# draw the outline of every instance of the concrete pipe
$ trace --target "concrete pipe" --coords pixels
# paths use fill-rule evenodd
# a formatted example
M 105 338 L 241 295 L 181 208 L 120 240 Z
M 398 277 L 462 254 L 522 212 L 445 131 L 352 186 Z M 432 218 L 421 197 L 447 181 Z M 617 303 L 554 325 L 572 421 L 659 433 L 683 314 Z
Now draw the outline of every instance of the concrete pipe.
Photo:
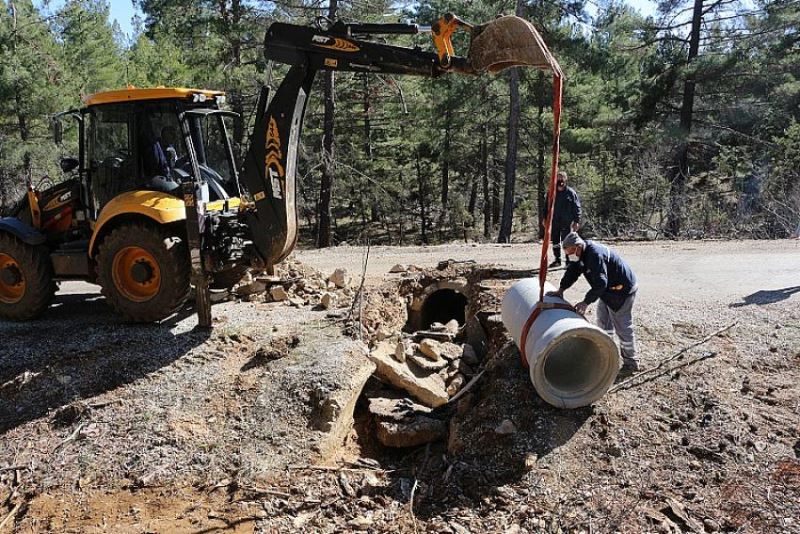
M 525 279 L 513 285 L 505 295 L 502 305 L 502 321 L 527 361 L 532 383 L 540 396 L 552 406 L 569 409 L 590 405 L 604 395 L 614 382 L 619 369 L 619 354 L 617 346 L 609 335 L 573 311 L 562 309 L 544 309 L 529 327 L 524 349 L 521 345 L 523 330 L 539 300 L 539 285 L 537 279 Z M 545 303 L 568 304 L 563 299 L 545 296 Z M 556 290 L 549 282 L 545 288 L 545 292 Z

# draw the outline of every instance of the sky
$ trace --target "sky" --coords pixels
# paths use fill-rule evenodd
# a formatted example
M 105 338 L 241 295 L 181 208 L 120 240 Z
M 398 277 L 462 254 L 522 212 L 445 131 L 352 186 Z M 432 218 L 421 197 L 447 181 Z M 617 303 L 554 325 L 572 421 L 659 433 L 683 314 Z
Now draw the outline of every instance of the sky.
M 137 14 L 141 16 L 141 12 L 133 6 L 132 0 L 110 0 L 110 18 L 118 22 L 122 31 L 130 37 L 133 32 L 132 19 Z M 644 15 L 649 15 L 655 13 L 656 3 L 652 0 L 625 0 Z M 56 9 L 63 3 L 57 0 L 53 1 L 41 0 L 39 4 L 47 4 L 52 11 Z M 591 1 L 587 3 L 589 12 L 593 14 L 596 8 L 592 10 L 594 2 Z

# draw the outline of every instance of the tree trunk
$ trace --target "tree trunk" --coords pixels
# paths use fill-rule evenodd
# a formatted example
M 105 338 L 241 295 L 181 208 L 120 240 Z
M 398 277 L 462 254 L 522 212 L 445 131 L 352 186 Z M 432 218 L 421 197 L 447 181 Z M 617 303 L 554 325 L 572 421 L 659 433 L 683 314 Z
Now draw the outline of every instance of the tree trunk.
M 324 110 L 323 133 L 323 169 L 320 187 L 317 245 L 320 248 L 328 248 L 331 244 L 331 206 L 332 190 L 335 177 L 334 172 L 334 114 L 335 110 L 334 87 L 334 72 L 329 70 L 325 72 L 324 87 Z M 328 19 L 335 20 L 339 0 L 329 0 Z
M 420 205 L 421 227 L 421 240 L 424 245 L 428 243 L 427 231 L 426 200 L 425 181 L 422 174 L 420 156 L 418 149 L 415 154 L 416 170 L 418 185 L 418 194 Z
M 498 225 L 500 218 L 500 185 L 495 171 L 491 177 L 492 189 L 492 224 L 493 228 Z M 492 151 L 492 159 L 495 166 L 498 159 L 496 152 L 498 145 L 498 130 L 496 126 L 493 132 Z
M 442 156 L 442 172 L 441 195 L 442 218 L 444 218 L 447 210 L 449 199 L 449 186 L 450 168 L 449 163 L 450 159 L 451 135 L 451 127 L 452 111 L 448 106 L 445 115 L 445 127 L 444 146 Z
M 484 121 L 481 131 L 481 167 L 483 190 L 483 232 L 484 238 L 490 238 L 492 225 L 491 220 L 491 198 L 489 174 L 489 158 L 488 135 L 488 124 Z
M 688 72 L 684 85 L 683 97 L 680 113 L 680 139 L 671 168 L 670 187 L 670 207 L 667 224 L 667 234 L 672 237 L 678 237 L 681 231 L 682 220 L 686 201 L 685 197 L 686 181 L 689 174 L 688 155 L 689 139 L 691 132 L 696 83 L 694 75 L 691 71 L 692 64 L 699 53 L 700 33 L 703 14 L 703 0 L 694 0 L 693 15 L 686 66 Z
M 510 90 L 510 102 L 508 123 L 505 171 L 505 181 L 502 216 L 498 239 L 498 243 L 510 243 L 513 221 L 514 199 L 517 164 L 518 134 L 520 109 L 519 90 L 519 75 L 518 68 L 511 69 L 509 86 Z

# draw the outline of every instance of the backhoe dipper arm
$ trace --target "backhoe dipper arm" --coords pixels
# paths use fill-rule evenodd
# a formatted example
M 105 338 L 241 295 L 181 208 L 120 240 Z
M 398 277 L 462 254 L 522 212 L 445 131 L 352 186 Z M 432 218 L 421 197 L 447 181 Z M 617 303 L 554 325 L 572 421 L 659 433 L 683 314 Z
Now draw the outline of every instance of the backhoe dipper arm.
M 442 54 L 355 39 L 351 35 L 413 33 L 421 31 L 417 25 L 393 24 L 348 24 L 337 22 L 325 30 L 283 23 L 273 23 L 268 30 L 265 39 L 265 55 L 267 59 L 292 65 L 268 106 L 269 89 L 262 88 L 250 147 L 245 162 L 243 178 L 257 210 L 247 210 L 246 215 L 253 243 L 261 261 L 269 268 L 287 257 L 296 245 L 298 221 L 295 193 L 297 150 L 308 97 L 317 71 L 322 70 L 414 75 L 436 77 L 447 72 L 474 73 L 466 58 L 453 56 L 449 39 L 451 32 L 441 38 L 446 42 L 446 65 Z

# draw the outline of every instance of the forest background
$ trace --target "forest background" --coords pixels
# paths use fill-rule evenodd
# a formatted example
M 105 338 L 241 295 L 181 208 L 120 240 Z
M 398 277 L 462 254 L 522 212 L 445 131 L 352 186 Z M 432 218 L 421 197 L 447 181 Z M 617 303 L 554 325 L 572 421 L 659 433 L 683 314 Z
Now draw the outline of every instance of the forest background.
M 800 0 L 662 0 L 647 17 L 620 0 L 522 0 L 424 1 L 344 0 L 266 2 L 257 0 L 137 0 L 133 32 L 124 35 L 104 0 L 73 0 L 57 3 L 0 0 L 0 208 L 8 208 L 24 193 L 26 184 L 63 180 L 57 161 L 76 152 L 75 134 L 58 148 L 51 139 L 52 114 L 79 106 L 84 95 L 120 87 L 185 86 L 225 90 L 229 108 L 241 115 L 229 124 L 237 157 L 246 152 L 258 91 L 265 82 L 276 88 L 286 70 L 277 64 L 271 72 L 262 54 L 265 29 L 276 20 L 311 25 L 318 16 L 375 22 L 411 21 L 429 25 L 447 11 L 475 23 L 513 12 L 535 23 L 565 72 L 561 167 L 583 199 L 585 234 L 630 239 L 735 237 L 780 238 L 798 231 L 800 208 Z M 537 237 L 549 171 L 552 136 L 552 81 L 549 75 L 532 69 L 515 69 L 495 77 L 445 76 L 435 79 L 339 73 L 319 76 L 309 105 L 299 164 L 300 215 L 305 243 L 320 246 L 368 241 L 394 245 L 462 240 L 506 242 Z M 431 48 L 429 35 L 390 37 L 390 43 Z M 466 51 L 467 37 L 459 36 L 455 48 Z

